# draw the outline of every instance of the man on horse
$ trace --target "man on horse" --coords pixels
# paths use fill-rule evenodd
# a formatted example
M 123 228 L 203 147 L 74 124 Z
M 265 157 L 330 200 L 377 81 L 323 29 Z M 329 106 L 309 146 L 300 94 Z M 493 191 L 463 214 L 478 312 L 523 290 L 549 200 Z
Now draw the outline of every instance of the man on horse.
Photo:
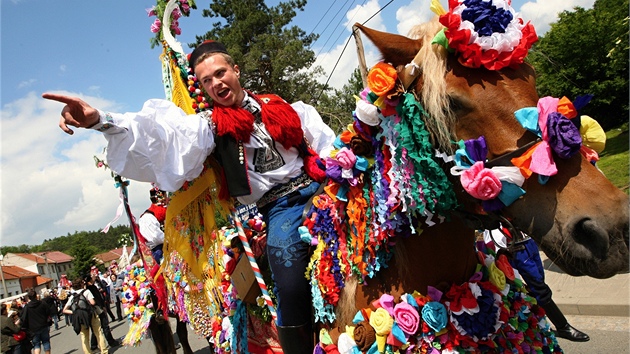
M 189 62 L 204 90 L 214 101 L 213 111 L 188 116 L 168 100 L 149 100 L 139 113 L 119 114 L 99 111 L 78 98 L 46 93 L 42 97 L 65 103 L 59 128 L 70 134 L 74 133 L 68 126 L 96 129 L 103 132 L 108 141 L 108 164 L 116 173 L 131 179 L 156 183 L 161 190 L 176 191 L 186 182 L 196 179 L 203 170 L 205 161 L 213 152 L 222 165 L 228 194 L 243 204 L 256 203 L 265 217 L 268 228 L 268 256 L 274 278 L 278 307 L 277 323 L 280 342 L 285 353 L 311 353 L 313 346 L 311 323 L 311 302 L 309 281 L 303 276 L 309 259 L 309 245 L 301 241 L 298 231 L 305 205 L 318 188 L 325 176 L 320 159 L 332 149 L 335 134 L 322 120 L 314 108 L 300 102 L 290 105 L 279 97 L 271 95 L 259 96 L 243 89 L 239 81 L 240 70 L 222 44 L 210 40 L 197 47 L 190 56 Z

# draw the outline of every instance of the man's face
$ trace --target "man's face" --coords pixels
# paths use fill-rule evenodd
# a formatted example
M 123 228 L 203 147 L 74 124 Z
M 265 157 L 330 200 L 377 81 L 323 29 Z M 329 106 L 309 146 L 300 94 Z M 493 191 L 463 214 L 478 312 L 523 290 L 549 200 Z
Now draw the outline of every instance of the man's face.
M 199 81 L 202 85 L 204 89 L 213 100 L 219 104 L 227 107 L 240 105 L 244 97 L 244 93 L 239 81 L 240 70 L 237 64 L 233 68 L 225 59 L 222 55 L 216 54 L 207 58 L 195 67 L 195 73 Z

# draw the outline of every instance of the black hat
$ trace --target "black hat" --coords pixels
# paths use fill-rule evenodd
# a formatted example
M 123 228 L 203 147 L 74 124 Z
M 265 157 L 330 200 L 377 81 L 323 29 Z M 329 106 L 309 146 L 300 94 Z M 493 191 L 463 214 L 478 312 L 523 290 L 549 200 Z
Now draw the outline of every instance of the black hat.
M 193 51 L 188 57 L 190 67 L 194 70 L 195 66 L 195 63 L 199 57 L 206 53 L 224 53 L 229 55 L 226 48 L 222 43 L 212 40 L 206 40 Z

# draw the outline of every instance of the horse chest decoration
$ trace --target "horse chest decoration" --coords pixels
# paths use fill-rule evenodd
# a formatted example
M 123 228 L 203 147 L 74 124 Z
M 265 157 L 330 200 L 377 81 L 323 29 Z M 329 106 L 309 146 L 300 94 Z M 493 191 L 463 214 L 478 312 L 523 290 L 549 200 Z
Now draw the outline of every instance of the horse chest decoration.
M 316 353 L 353 353 L 560 352 L 543 312 L 505 258 L 475 250 L 475 229 L 470 227 L 471 221 L 488 228 L 482 220 L 503 220 L 531 235 L 550 258 L 569 274 L 605 278 L 628 270 L 628 198 L 578 152 L 582 149 L 568 119 L 575 107 L 563 100 L 537 97 L 534 69 L 523 61 L 536 36 L 532 26 L 518 18 L 507 1 L 450 0 L 448 13 L 435 3 L 431 6 L 440 18 L 415 28 L 409 38 L 358 26 L 380 51 L 383 60 L 371 69 L 367 87 L 357 104 L 352 125 L 338 137 L 333 155 L 326 161 L 328 181 L 323 193 L 315 197 L 301 230 L 304 239 L 316 247 L 306 276 L 311 280 L 315 321 L 321 325 Z M 182 313 L 200 333 L 210 338 L 216 353 L 255 351 L 245 332 L 262 326 L 248 322 L 244 305 L 237 300 L 221 261 L 230 251 L 219 246 L 223 236 L 205 225 L 206 236 L 187 235 L 196 230 L 169 207 L 166 230 L 186 237 L 165 241 L 165 277 Z M 190 199 L 198 199 L 201 219 L 210 220 L 228 208 L 218 202 L 214 177 Z M 189 262 L 198 271 L 186 273 Z M 261 330 L 273 337 L 273 330 Z

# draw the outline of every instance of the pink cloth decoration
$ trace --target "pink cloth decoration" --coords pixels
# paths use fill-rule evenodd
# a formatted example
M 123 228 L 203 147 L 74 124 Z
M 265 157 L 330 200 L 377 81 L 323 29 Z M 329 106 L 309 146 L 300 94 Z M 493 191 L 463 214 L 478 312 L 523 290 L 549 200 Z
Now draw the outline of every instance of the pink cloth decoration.
M 547 133 L 547 123 L 548 115 L 553 112 L 557 112 L 557 109 L 559 100 L 560 99 L 548 96 L 546 97 L 540 98 L 537 105 L 539 113 L 539 126 L 541 130 L 543 140 L 548 140 Z
M 532 156 L 532 160 L 529 169 L 535 173 L 545 176 L 552 176 L 558 173 L 557 168 L 552 156 L 551 148 L 547 141 L 542 141 L 537 147 Z
M 391 295 L 387 294 L 383 294 L 379 300 L 380 306 L 387 311 L 390 315 L 390 316 L 394 317 L 394 297 Z
M 484 200 L 488 200 L 496 198 L 499 194 L 502 187 L 502 183 L 494 173 L 490 169 L 484 168 L 484 164 L 482 161 L 478 161 L 470 168 L 464 171 L 461 176 L 461 183 L 464 189 L 472 196 L 477 199 Z

